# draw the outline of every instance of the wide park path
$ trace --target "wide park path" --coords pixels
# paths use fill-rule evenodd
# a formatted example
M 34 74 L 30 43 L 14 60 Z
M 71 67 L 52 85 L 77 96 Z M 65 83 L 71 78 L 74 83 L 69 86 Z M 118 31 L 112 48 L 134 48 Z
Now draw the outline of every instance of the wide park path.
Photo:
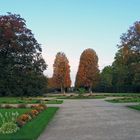
M 81 100 L 65 100 L 63 104 L 61 105 L 59 110 L 49 125 L 43 133 L 39 138 L 38 140 L 140 140 L 140 112 L 125 107 L 126 104 L 115 104 L 106 102 L 102 99 L 90 99 L 86 100 L 85 99 Z

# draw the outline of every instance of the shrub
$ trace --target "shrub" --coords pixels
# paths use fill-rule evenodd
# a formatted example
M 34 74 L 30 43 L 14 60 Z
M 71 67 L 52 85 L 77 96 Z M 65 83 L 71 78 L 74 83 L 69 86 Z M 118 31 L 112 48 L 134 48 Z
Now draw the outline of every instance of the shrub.
M 2 124 L 0 128 L 0 133 L 5 134 L 15 133 L 18 129 L 19 131 L 19 129 L 16 123 L 15 123 L 18 116 L 19 115 L 18 112 L 12 113 L 14 112 L 10 113 L 12 112 L 5 112 L 5 114 L 4 115 L 0 113 L 0 117 Z
M 17 132 L 19 129 L 19 128 L 15 122 L 5 122 L 7 123 L 3 123 L 0 129 L 0 133 L 5 134 L 9 134 Z
M 26 122 L 31 120 L 31 116 L 28 114 L 23 114 L 16 119 L 18 120 L 25 121 Z
M 0 115 L 0 119 L 2 123 L 11 122 L 15 122 L 19 114 L 18 112 L 13 113 L 15 112 L 5 112 L 4 116 L 1 112 Z
M 34 108 L 32 110 L 27 112 L 24 114 L 23 114 L 17 118 L 16 122 L 19 127 L 22 127 L 24 125 L 33 118 L 35 117 L 41 112 L 46 109 L 47 109 L 47 106 L 42 104 L 38 104 L 40 105 L 32 105 L 31 108 Z
M 17 108 L 27 108 L 27 105 L 25 104 L 21 104 L 17 105 Z
M 7 105 L 4 106 L 4 108 L 9 109 L 14 107 L 12 106 L 7 104 Z
M 45 109 L 47 109 L 47 106 L 44 104 L 40 104 L 36 106 L 43 107 Z
M 47 109 L 47 106 L 44 104 L 40 104 L 38 105 L 32 105 L 31 108 L 33 108 L 37 110 L 39 112 L 43 111 L 43 110 Z
M 27 114 L 23 114 L 17 118 L 16 123 L 19 127 L 21 127 L 26 124 L 26 123 L 32 119 L 32 118 L 29 114 L 25 113 Z
M 79 88 L 78 91 L 78 95 L 81 96 L 86 92 L 85 88 Z
M 42 104 L 40 104 L 35 107 L 35 108 L 38 112 L 42 112 L 44 110 L 48 108 L 44 105 Z
M 51 101 L 49 99 L 45 99 L 44 101 Z
M 36 116 L 40 113 L 35 109 L 33 110 L 31 110 L 31 112 L 32 116 Z
M 26 122 L 19 119 L 17 119 L 16 122 L 17 126 L 20 127 L 24 126 L 26 123 Z

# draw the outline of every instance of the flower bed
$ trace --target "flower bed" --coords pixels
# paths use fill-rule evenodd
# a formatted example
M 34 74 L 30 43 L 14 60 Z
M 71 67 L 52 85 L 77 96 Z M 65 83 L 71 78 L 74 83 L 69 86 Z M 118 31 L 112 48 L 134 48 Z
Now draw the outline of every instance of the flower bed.
M 47 109 L 46 105 L 40 104 L 39 105 L 35 105 L 31 107 L 33 108 L 29 111 L 22 114 L 20 116 L 18 112 L 13 113 L 15 112 L 5 112 L 5 114 L 0 113 L 0 118 L 1 122 L 0 129 L 0 134 L 8 134 L 15 133 L 28 122 L 35 118 L 37 116 L 43 111 Z
M 8 134 L 9 135 L 1 134 L 0 135 L 0 140 L 37 140 L 37 139 L 44 130 L 48 124 L 55 114 L 58 109 L 58 107 L 49 107 L 40 113 L 33 119 L 20 128 L 16 133 Z M 26 111 L 31 109 L 26 109 L 27 110 L 23 112 L 25 113 L 28 112 Z M 23 114 L 23 113 L 20 112 L 19 114 Z M 19 109 L 14 109 L 15 110 L 19 110 Z M 4 109 L 2 110 L 6 110 L 8 109 Z M 24 109 L 20 109 L 21 110 L 25 110 Z M 0 111 L 1 113 L 1 109 Z M 29 112 L 31 111 L 28 111 Z
M 38 104 L 40 105 L 33 105 L 31 106 L 32 110 L 25 113 L 19 116 L 16 120 L 16 124 L 20 127 L 24 126 L 26 123 L 30 121 L 38 115 L 40 115 L 38 114 L 47 109 L 47 106 L 42 104 Z
M 7 134 L 14 133 L 18 131 L 19 129 L 19 128 L 16 123 L 16 121 L 17 117 L 25 112 L 31 110 L 29 109 L 10 109 L 12 108 L 8 109 L 7 108 L 5 109 L 1 109 L 0 112 L 0 134 L 5 134 L 3 135 Z

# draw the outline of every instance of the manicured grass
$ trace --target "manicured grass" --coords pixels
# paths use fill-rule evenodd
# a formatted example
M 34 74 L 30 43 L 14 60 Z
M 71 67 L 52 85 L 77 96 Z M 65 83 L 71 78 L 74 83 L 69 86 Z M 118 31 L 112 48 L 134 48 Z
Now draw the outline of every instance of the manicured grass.
M 98 96 L 94 95 L 95 96 L 92 95 L 90 96 L 60 96 L 56 98 L 61 99 L 102 99 L 106 97 L 99 95 Z
M 22 109 L 16 108 L 18 109 L 0 109 L 0 114 L 1 112 L 4 116 L 6 112 L 15 112 L 13 113 L 18 112 L 20 116 L 22 114 L 23 114 L 28 111 L 32 109 Z M 1 125 L 2 123 L 0 118 L 0 120 L 0 127 Z M 0 137 L 1 139 L 1 134 Z
M 42 102 L 40 101 L 42 100 L 37 99 L 27 98 L 13 97 L 0 97 L 0 104 L 34 104 Z
M 47 101 L 44 103 L 49 104 L 62 104 L 63 102 L 63 100 L 49 100 L 51 101 Z
M 47 107 L 49 108 L 38 115 L 38 116 L 31 121 L 29 122 L 18 131 L 17 133 L 13 134 L 6 135 L 0 134 L 0 139 L 3 140 L 36 140 L 43 131 L 54 115 L 58 109 L 58 107 Z
M 32 109 L 26 108 L 25 109 L 23 108 L 24 109 L 18 108 L 11 109 L 10 107 L 10 109 L 2 108 L 1 110 L 0 108 L 0 113 L 2 113 L 2 114 L 6 112 L 19 112 L 17 113 L 22 114 L 27 111 L 31 110 Z
M 94 93 L 93 97 L 94 95 L 93 99 L 94 98 L 99 98 L 114 97 L 140 97 L 140 93 Z M 70 96 L 75 96 L 78 94 L 76 93 L 72 95 L 70 95 L 66 93 L 66 96 L 64 96 L 61 94 L 48 94 L 47 97 L 54 97 L 58 99 L 72 99 L 75 98 L 73 99 L 78 98 L 80 97 L 72 97 Z M 88 97 L 91 98 L 92 98 L 92 97 Z M 85 95 L 84 93 L 83 95 Z
M 45 101 L 41 99 L 37 98 L 32 98 L 34 99 L 30 98 L 26 98 L 14 97 L 1 97 L 0 100 L 0 104 L 36 104 L 40 103 L 51 104 L 62 104 L 63 102 L 63 100 L 55 100 Z
M 140 105 L 134 105 L 132 106 L 128 106 L 128 107 L 133 109 L 138 110 L 140 111 Z
M 125 103 L 136 102 L 140 102 L 140 97 L 126 97 L 122 98 L 117 98 L 109 100 L 105 100 L 112 103 Z
M 101 93 L 101 95 L 108 97 L 140 97 L 140 93 Z

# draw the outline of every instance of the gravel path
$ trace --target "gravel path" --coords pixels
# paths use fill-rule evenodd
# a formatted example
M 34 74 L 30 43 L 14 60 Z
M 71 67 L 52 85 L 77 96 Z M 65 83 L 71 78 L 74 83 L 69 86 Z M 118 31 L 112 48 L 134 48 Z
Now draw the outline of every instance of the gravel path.
M 43 133 L 39 138 L 38 140 L 140 140 L 140 112 L 127 108 L 126 108 L 124 104 L 115 104 L 106 102 L 102 99 L 91 99 L 87 100 L 83 99 L 84 100 L 65 100 L 63 104 L 61 105 L 59 110 L 52 121 Z

